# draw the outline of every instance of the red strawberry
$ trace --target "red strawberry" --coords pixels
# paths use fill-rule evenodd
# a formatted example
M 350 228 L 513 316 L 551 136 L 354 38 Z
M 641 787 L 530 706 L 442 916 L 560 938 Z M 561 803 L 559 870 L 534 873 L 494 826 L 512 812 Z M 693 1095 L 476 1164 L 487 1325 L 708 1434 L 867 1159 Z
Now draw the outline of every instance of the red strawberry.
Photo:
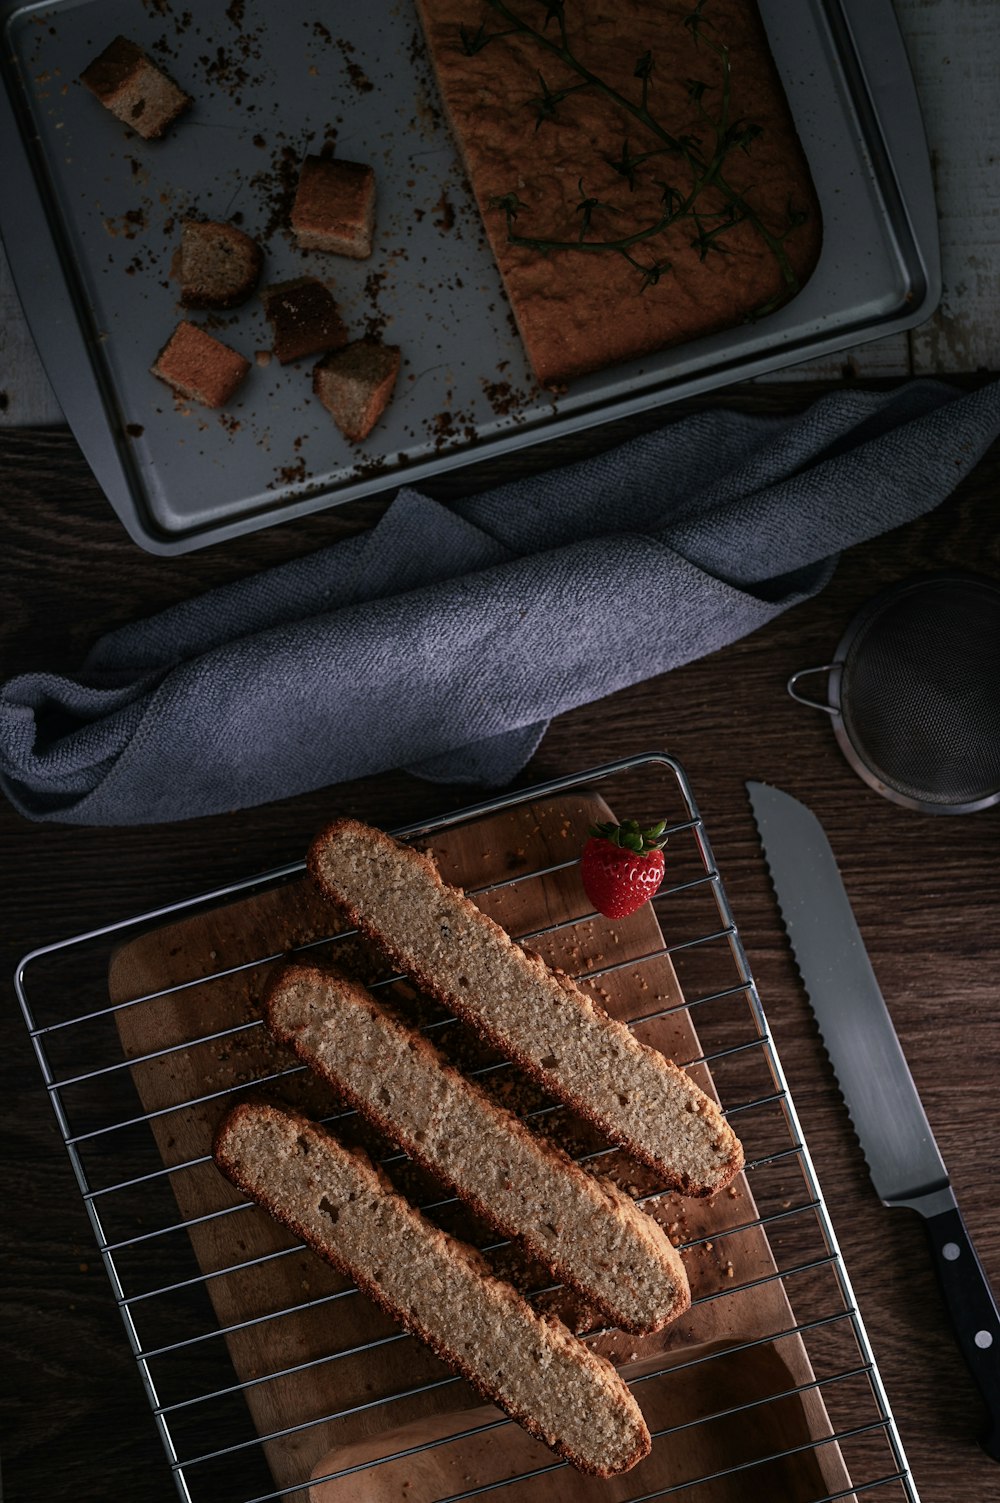
M 663 851 L 665 820 L 643 830 L 635 820 L 628 820 L 619 825 L 609 823 L 592 826 L 580 863 L 582 881 L 587 896 L 598 911 L 608 917 L 619 918 L 634 912 L 652 897 L 661 885 L 665 863 Z

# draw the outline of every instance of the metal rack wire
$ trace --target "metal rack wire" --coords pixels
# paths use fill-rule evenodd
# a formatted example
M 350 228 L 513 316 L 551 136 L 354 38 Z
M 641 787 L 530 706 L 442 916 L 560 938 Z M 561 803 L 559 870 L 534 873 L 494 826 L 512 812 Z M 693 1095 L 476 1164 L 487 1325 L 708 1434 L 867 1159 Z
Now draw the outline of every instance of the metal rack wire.
M 31 952 L 19 965 L 15 985 L 44 1079 L 180 1496 L 187 1503 L 256 1503 L 308 1496 L 308 1477 L 275 1487 L 263 1461 L 268 1445 L 383 1407 L 387 1411 L 461 1382 L 417 1367 L 414 1382 L 343 1408 L 257 1433 L 245 1404 L 254 1389 L 349 1361 L 369 1361 L 412 1338 L 394 1330 L 339 1348 L 334 1340 L 338 1318 L 360 1295 L 344 1286 L 224 1324 L 208 1299 L 215 1281 L 301 1255 L 298 1247 L 282 1246 L 241 1258 L 237 1250 L 218 1268 L 198 1266 L 187 1239 L 258 1212 L 244 1201 L 195 1217 L 179 1217 L 169 1189 L 175 1176 L 210 1164 L 208 1153 L 165 1165 L 151 1135 L 171 1113 L 234 1094 L 232 1085 L 148 1111 L 136 1097 L 133 1071 L 205 1045 L 252 1034 L 259 1020 L 245 1021 L 128 1057 L 115 1027 L 123 1012 L 265 967 L 282 953 L 258 955 L 117 1003 L 107 1001 L 108 962 L 118 947 L 154 929 L 273 890 L 302 877 L 303 863 L 296 864 Z M 673 802 L 670 881 L 657 897 L 658 913 L 671 913 L 671 943 L 633 959 L 588 967 L 581 974 L 589 982 L 669 957 L 680 974 L 686 1000 L 645 1012 L 628 1025 L 637 1028 L 682 1009 L 698 1018 L 704 1053 L 679 1064 L 710 1069 L 724 1109 L 747 1143 L 753 1218 L 681 1242 L 688 1254 L 756 1229 L 767 1235 L 777 1271 L 739 1278 L 695 1293 L 694 1310 L 780 1282 L 794 1317 L 781 1327 L 679 1358 L 677 1353 L 623 1373 L 639 1398 L 676 1374 L 702 1376 L 742 1355 L 804 1341 L 811 1368 L 806 1380 L 730 1403 L 724 1386 L 703 1412 L 652 1428 L 655 1449 L 734 1422 L 759 1426 L 812 1394 L 830 1423 L 822 1435 L 800 1436 L 655 1488 L 613 1493 L 631 1503 L 675 1496 L 684 1503 L 747 1495 L 766 1469 L 833 1446 L 843 1458 L 850 1486 L 795 1494 L 794 1503 L 828 1503 L 863 1495 L 919 1503 L 910 1471 L 700 813 L 683 769 L 666 754 L 648 754 L 494 798 L 455 815 L 395 831 L 401 839 L 434 838 L 473 820 L 573 792 L 616 789 L 640 778 L 644 802 Z M 274 1329 L 305 1311 L 330 1324 L 331 1348 L 249 1378 L 234 1369 L 222 1337 Z M 414 1441 L 389 1433 L 383 1454 L 329 1470 L 311 1483 L 352 1488 L 331 1496 L 361 1499 L 378 1471 L 503 1430 L 512 1422 L 480 1411 L 455 1433 Z M 501 1477 L 485 1477 L 433 1501 L 451 1503 L 491 1496 L 518 1503 L 567 1465 L 550 1459 Z M 488 890 L 550 877 L 572 866 L 576 858 L 516 873 Z M 290 1066 L 240 1082 L 240 1092 L 305 1070 Z M 564 927 L 559 920 L 514 937 L 535 944 Z M 298 948 L 311 951 L 350 937 L 346 931 L 309 938 Z M 618 1151 L 605 1143 L 575 1156 L 596 1163 Z M 68 996 L 91 996 L 95 1005 L 66 1016 Z M 433 1196 L 421 1208 L 446 1215 L 453 1198 Z M 494 1060 L 469 1073 L 495 1077 L 509 1066 Z M 561 1109 L 545 1101 L 524 1114 L 537 1120 Z M 640 1203 L 656 1203 L 664 1193 L 657 1187 L 635 1194 Z M 341 1110 L 325 1119 L 342 1126 L 356 1114 Z M 450 1026 L 441 1016 L 425 1025 L 432 1035 Z M 405 1164 L 405 1155 L 389 1152 L 383 1165 Z M 483 1252 L 502 1253 L 507 1241 L 494 1239 Z M 532 1298 L 554 1293 L 550 1285 L 531 1289 Z M 687 928 L 675 916 L 693 904 Z M 403 979 L 384 975 L 376 987 Z

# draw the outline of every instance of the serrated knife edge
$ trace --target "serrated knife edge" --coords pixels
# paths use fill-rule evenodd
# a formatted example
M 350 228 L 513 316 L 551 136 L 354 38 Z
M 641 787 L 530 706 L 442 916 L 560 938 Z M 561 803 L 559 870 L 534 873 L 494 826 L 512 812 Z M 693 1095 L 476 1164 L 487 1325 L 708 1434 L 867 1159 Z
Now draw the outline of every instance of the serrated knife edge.
M 862 1137 L 852 1115 L 851 1108 L 838 1074 L 836 1061 L 827 1047 L 821 1024 L 813 1008 L 807 979 L 800 964 L 794 947 L 789 939 L 789 945 L 796 970 L 803 988 L 810 1000 L 810 1006 L 819 1031 L 823 1053 L 831 1068 L 843 1103 L 852 1126 L 855 1139 L 861 1150 L 871 1177 L 873 1170 Z M 753 815 L 764 856 L 765 863 L 778 908 L 788 939 L 788 919 L 781 900 L 755 811 Z M 748 783 L 748 790 L 754 786 Z
M 784 927 L 829 1059 L 877 1192 L 887 1204 L 905 1203 L 917 1195 L 949 1186 L 949 1179 L 900 1046 L 825 832 L 810 810 L 786 793 L 762 783 L 747 783 L 751 806 Z

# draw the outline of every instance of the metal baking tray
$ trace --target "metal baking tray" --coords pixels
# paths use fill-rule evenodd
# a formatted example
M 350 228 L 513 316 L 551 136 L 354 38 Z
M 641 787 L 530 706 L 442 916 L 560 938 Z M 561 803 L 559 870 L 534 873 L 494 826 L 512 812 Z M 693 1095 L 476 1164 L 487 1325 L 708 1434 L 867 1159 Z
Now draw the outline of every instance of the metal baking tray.
M 136 543 L 157 554 L 181 553 L 461 465 L 907 329 L 928 317 L 940 294 L 936 210 L 919 106 L 890 0 L 760 0 L 763 18 L 821 200 L 825 235 L 819 265 L 799 297 L 767 319 L 578 380 L 562 396 L 543 391 L 533 382 L 451 138 L 442 119 L 412 0 L 393 0 L 323 12 L 298 0 L 276 8 L 258 0 L 202 0 L 190 11 L 167 0 L 63 0 L 35 5 L 2 0 L 0 228 L 25 313 L 65 415 L 109 500 Z M 180 219 L 188 212 L 231 219 L 267 243 L 266 282 L 311 272 L 332 279 L 351 331 L 381 331 L 403 350 L 404 364 L 393 404 L 362 449 L 351 449 L 310 391 L 310 364 L 255 366 L 229 409 L 221 413 L 177 403 L 148 368 L 180 317 L 170 270 Z M 287 229 L 288 190 L 302 156 L 327 144 L 375 167 L 379 194 L 376 251 L 366 263 L 298 251 Z M 195 106 L 162 141 L 144 143 L 98 104 L 78 80 L 83 67 L 119 32 L 142 44 L 195 98 Z M 218 332 L 251 358 L 271 342 L 258 300 L 218 319 Z
M 35 950 L 18 967 L 15 989 L 181 1500 L 185 1503 L 305 1503 L 307 1496 L 361 1503 L 385 1500 L 625 1499 L 637 1503 L 682 1496 L 693 1503 L 779 1497 L 783 1503 L 844 1503 L 862 1496 L 884 1503 L 918 1503 L 918 1495 L 700 810 L 684 769 L 666 753 L 649 753 L 578 772 L 393 832 L 445 854 L 461 830 L 475 830 L 472 862 L 481 868 L 466 890 L 483 906 L 499 895 L 516 940 L 542 950 L 585 933 L 573 970 L 600 994 L 620 982 L 635 1002 L 628 1021 L 648 1044 L 680 1012 L 695 1026 L 699 1057 L 679 1060 L 715 1092 L 745 1145 L 748 1201 L 723 1195 L 680 1211 L 694 1300 L 677 1345 L 629 1336 L 617 1359 L 654 1429 L 654 1454 L 637 1476 L 602 1484 L 570 1473 L 547 1453 L 511 1451 L 511 1421 L 455 1398 L 456 1377 L 424 1366 L 403 1334 L 349 1313 L 356 1289 L 322 1285 L 318 1264 L 298 1267 L 296 1246 L 259 1248 L 245 1225 L 253 1207 L 197 1200 L 209 1160 L 191 1141 L 184 1123 L 303 1070 L 297 1062 L 282 1070 L 252 1050 L 261 1022 L 245 1009 L 268 967 L 285 952 L 335 962 L 349 936 L 303 892 L 303 862 Z M 616 810 L 643 804 L 668 820 L 669 873 L 638 936 L 622 929 L 614 946 L 592 933 L 597 914 L 566 903 L 563 881 L 580 848 L 564 838 L 597 794 Z M 211 1292 L 234 1278 L 252 1300 L 252 1311 L 210 1303 Z M 359 1387 L 327 1408 L 339 1365 L 354 1363 Z M 673 1372 L 683 1386 L 657 1422 L 656 1390 Z M 617 1150 L 605 1141 L 581 1159 L 609 1170 Z M 483 1481 L 480 1444 L 505 1463 Z M 550 800 L 567 800 L 566 810 L 541 832 Z M 409 1351 L 386 1384 L 385 1353 Z M 432 1191 L 428 1214 L 446 1214 L 450 1201 Z M 241 999 L 223 1028 L 220 996 Z M 654 1180 L 652 1194 L 629 1186 L 652 1209 L 663 1193 Z M 662 966 L 672 967 L 679 990 L 661 989 Z M 525 1113 L 534 1122 L 559 1109 L 547 1102 Z M 545 915 L 542 927 L 522 926 L 517 915 Z M 507 1068 L 491 1055 L 480 1075 Z M 209 1266 L 194 1257 L 207 1235 Z M 342 1105 L 329 1121 L 350 1128 Z M 513 831 L 525 848 L 506 854 Z M 496 817 L 512 821 L 498 837 Z

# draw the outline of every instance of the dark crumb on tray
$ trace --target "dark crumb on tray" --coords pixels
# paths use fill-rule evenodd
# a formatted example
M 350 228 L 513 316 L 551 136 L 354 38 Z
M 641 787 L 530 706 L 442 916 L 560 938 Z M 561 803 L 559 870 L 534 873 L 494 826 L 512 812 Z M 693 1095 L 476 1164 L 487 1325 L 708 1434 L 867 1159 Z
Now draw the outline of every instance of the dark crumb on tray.
M 347 39 L 339 38 L 335 44 L 341 52 L 349 79 L 352 84 L 358 92 L 363 94 L 373 91 L 374 85 L 362 68 L 354 59 L 355 48 Z
M 301 483 L 307 478 L 306 463 L 304 457 L 300 457 L 295 464 L 283 467 L 278 472 L 278 477 L 281 483 L 289 486 Z
M 298 182 L 301 152 L 286 144 L 274 150 L 270 171 L 255 173 L 251 179 L 251 185 L 259 199 L 266 196 L 269 201 L 267 219 L 262 231 L 262 238 L 266 241 L 280 230 L 288 227 Z
M 443 232 L 451 231 L 455 224 L 456 214 L 454 207 L 448 199 L 446 190 L 442 189 L 441 195 L 434 207 L 436 214 L 434 222 L 436 228 Z

